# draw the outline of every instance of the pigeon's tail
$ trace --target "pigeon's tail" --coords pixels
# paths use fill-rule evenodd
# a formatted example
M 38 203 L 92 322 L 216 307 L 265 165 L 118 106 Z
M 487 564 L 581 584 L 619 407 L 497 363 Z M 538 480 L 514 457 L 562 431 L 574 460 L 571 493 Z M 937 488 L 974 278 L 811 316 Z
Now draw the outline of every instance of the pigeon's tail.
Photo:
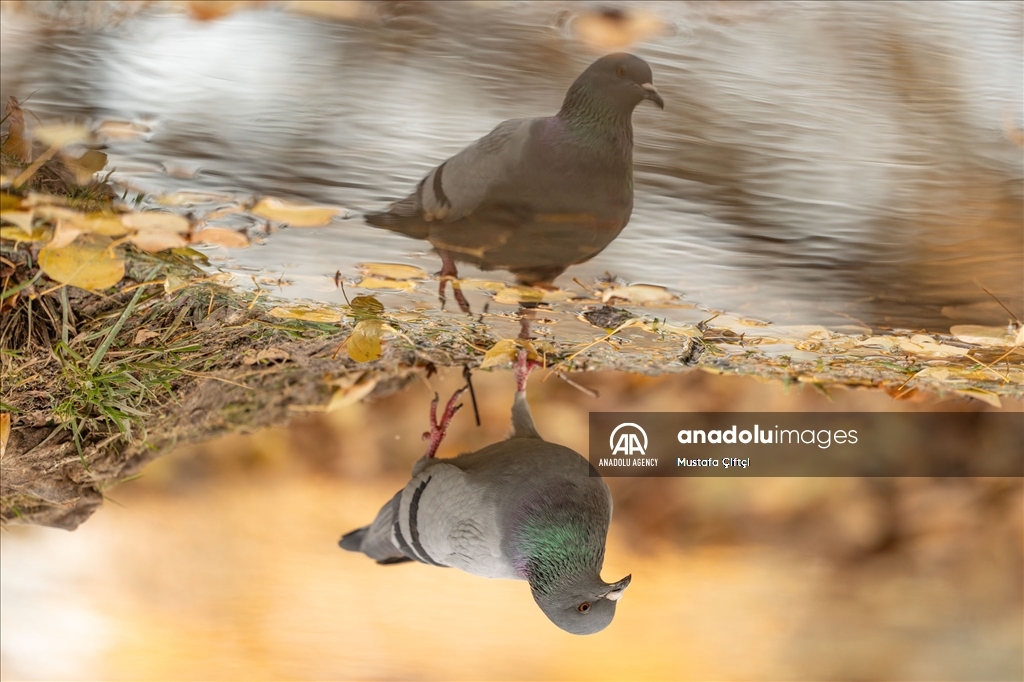
M 362 527 L 345 534 L 338 543 L 341 548 L 350 551 L 363 553 L 375 560 L 380 564 L 388 564 L 401 563 L 410 560 L 393 541 L 393 528 L 394 514 L 399 502 L 401 491 L 381 509 L 372 525 Z
M 363 540 L 370 526 L 366 526 L 352 531 L 342 536 L 339 542 L 339 546 L 343 549 L 354 552 L 360 552 Z
M 430 226 L 428 222 L 423 220 L 422 213 L 414 194 L 389 206 L 387 210 L 379 212 L 371 212 L 364 214 L 365 221 L 372 226 L 400 233 L 416 239 L 427 239 L 430 232 Z

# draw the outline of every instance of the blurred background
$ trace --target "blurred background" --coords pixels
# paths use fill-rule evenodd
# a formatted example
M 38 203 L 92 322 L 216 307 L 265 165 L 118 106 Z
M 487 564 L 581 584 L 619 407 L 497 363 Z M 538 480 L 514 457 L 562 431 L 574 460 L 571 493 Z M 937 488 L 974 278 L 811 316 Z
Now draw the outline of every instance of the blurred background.
M 617 275 L 667 286 L 694 302 L 776 321 L 940 329 L 955 323 L 1005 324 L 1009 311 L 1023 317 L 1022 3 L 861 3 L 255 2 L 124 3 L 4 2 L 0 38 L 0 97 L 16 96 L 38 117 L 122 122 L 106 148 L 119 181 L 150 196 L 186 190 L 237 198 L 269 194 L 368 210 L 404 194 L 425 171 L 505 118 L 554 113 L 573 78 L 599 54 L 626 48 L 651 62 L 667 111 L 636 111 L 636 208 L 630 225 L 605 252 L 565 276 Z M 609 630 L 581 639 L 555 629 L 535 606 L 524 583 L 487 580 L 419 565 L 380 566 L 336 547 L 340 534 L 367 522 L 404 482 L 420 453 L 430 397 L 459 387 L 459 375 L 441 375 L 377 402 L 357 404 L 327 416 L 298 417 L 291 427 L 232 437 L 173 453 L 110 491 L 103 509 L 75 532 L 11 526 L 0 533 L 0 675 L 5 679 L 444 679 L 1012 680 L 1024 677 L 1024 506 L 1020 479 L 617 479 L 609 481 L 616 502 L 604 577 L 634 576 Z M 543 436 L 587 454 L 587 411 L 991 410 L 980 403 L 923 397 L 897 401 L 877 390 L 830 392 L 700 372 L 657 378 L 612 373 L 579 377 L 599 399 L 537 371 L 529 391 Z M 233 272 L 285 277 L 281 295 L 339 301 L 328 276 L 369 259 L 437 266 L 427 246 L 355 221 L 322 229 L 282 231 L 256 247 L 211 258 Z M 514 385 L 508 372 L 479 372 L 475 379 L 483 426 L 473 426 L 469 407 L 459 415 L 440 455 L 475 449 L 505 436 Z

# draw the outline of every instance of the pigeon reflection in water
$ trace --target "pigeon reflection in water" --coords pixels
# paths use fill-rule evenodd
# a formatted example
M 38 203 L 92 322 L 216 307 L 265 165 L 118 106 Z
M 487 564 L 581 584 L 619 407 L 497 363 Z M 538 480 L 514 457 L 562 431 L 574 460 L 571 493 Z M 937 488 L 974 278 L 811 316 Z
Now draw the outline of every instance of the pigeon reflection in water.
M 602 57 L 587 68 L 569 88 L 559 113 L 549 117 L 508 120 L 428 173 L 409 196 L 391 205 L 385 212 L 367 214 L 367 223 L 431 242 L 443 260 L 440 295 L 443 302 L 445 281 L 457 276 L 455 261 L 470 263 L 484 270 L 501 269 L 511 271 L 522 284 L 547 286 L 569 266 L 589 260 L 615 239 L 628 222 L 633 208 L 632 113 L 637 104 L 647 99 L 663 109 L 664 103 L 653 84 L 650 65 L 634 55 L 619 53 Z M 456 288 L 460 306 L 466 311 L 469 306 Z
M 586 459 L 569 448 L 544 441 L 535 429 L 524 391 L 531 366 L 525 351 L 520 351 L 516 364 L 517 391 L 512 411 L 513 434 L 507 439 L 475 452 L 445 460 L 433 457 L 456 411 L 463 388 L 453 395 L 438 423 L 436 418 L 437 396 L 432 403 L 428 451 L 414 466 L 412 480 L 381 509 L 373 523 L 345 534 L 339 544 L 344 549 L 365 554 L 382 565 L 416 561 L 437 566 L 455 567 L 482 577 L 527 580 L 536 603 L 555 625 L 573 634 L 592 634 L 605 629 L 613 619 L 617 603 L 632 577 L 606 584 L 600 577 L 612 508 L 611 492 Z

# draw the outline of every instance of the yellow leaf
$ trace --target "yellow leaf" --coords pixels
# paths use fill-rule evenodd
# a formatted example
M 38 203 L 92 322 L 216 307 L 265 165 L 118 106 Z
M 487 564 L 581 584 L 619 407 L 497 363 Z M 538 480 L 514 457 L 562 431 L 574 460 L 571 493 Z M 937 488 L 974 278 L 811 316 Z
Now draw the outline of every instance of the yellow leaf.
M 61 160 L 65 167 L 72 172 L 78 185 L 86 185 L 91 181 L 94 175 L 105 167 L 107 162 L 107 155 L 97 150 L 89 150 L 77 158 L 66 155 L 61 155 Z
M 59 248 L 72 243 L 81 233 L 81 231 L 69 226 L 64 222 L 59 222 L 53 231 L 53 235 L 47 245 L 52 248 Z
M 90 140 L 91 135 L 88 128 L 79 124 L 55 124 L 35 128 L 33 132 L 33 138 L 49 146 L 62 147 Z
M 975 388 L 956 389 L 954 393 L 963 396 L 980 400 L 998 409 L 1002 407 L 1000 398 L 997 394 L 981 389 Z
M 299 306 L 291 308 L 276 307 L 268 312 L 270 316 L 281 319 L 295 319 L 312 322 L 331 323 L 340 322 L 343 316 L 339 313 L 328 309 L 304 307 Z
M 103 212 L 95 212 L 87 214 L 74 213 L 63 218 L 72 227 L 84 233 L 99 234 L 113 237 L 122 236 L 130 231 L 115 214 Z
M 965 342 L 983 346 L 1008 348 L 1014 346 L 1016 341 L 1015 336 L 1008 327 L 1003 327 L 972 325 L 957 325 L 950 328 L 952 335 Z
M 192 235 L 191 243 L 201 243 L 236 248 L 246 247 L 250 244 L 248 238 L 243 234 L 237 231 L 225 228 L 215 227 L 208 227 Z
M 626 286 L 614 287 L 601 292 L 601 301 L 605 303 L 614 298 L 621 299 L 634 304 L 646 304 L 673 301 L 676 297 L 665 288 L 660 286 L 640 284 Z
M 422 280 L 429 279 L 428 273 L 424 270 L 416 266 L 402 264 L 386 263 L 361 263 L 359 266 L 365 276 L 395 280 Z
M 498 292 L 509 287 L 505 282 L 485 280 L 473 279 L 461 279 L 459 282 L 460 286 L 466 289 L 477 290 L 491 292 Z
M 349 386 L 336 389 L 333 394 L 326 408 L 326 412 L 331 412 L 355 403 L 361 400 L 372 392 L 378 382 L 378 378 L 375 377 L 367 380 L 362 380 Z
M 355 285 L 359 288 L 378 290 L 412 291 L 417 288 L 416 282 L 407 280 L 402 281 L 372 277 L 365 277 Z
M 27 234 L 32 233 L 32 225 L 34 214 L 33 210 L 22 211 L 10 210 L 0 212 L 0 219 L 10 223 L 19 227 Z
M 24 231 L 20 227 L 6 226 L 0 228 L 0 238 L 10 240 L 17 242 L 43 242 L 48 240 L 50 236 L 50 231 L 43 228 L 34 228 L 29 232 Z
M 156 202 L 164 206 L 185 207 L 189 207 L 201 204 L 227 201 L 230 197 L 213 193 L 188 191 L 181 191 L 166 195 L 160 196 Z
M 39 254 L 40 269 L 50 278 L 58 282 L 75 286 L 89 290 L 105 289 L 119 282 L 124 277 L 125 267 L 123 257 L 118 250 L 109 248 L 111 242 L 110 238 L 94 236 L 87 240 L 79 240 L 69 245 L 59 248 L 43 247 Z
M 511 304 L 530 302 L 558 302 L 568 300 L 572 298 L 571 292 L 560 290 L 551 290 L 526 286 L 506 286 L 495 293 L 493 297 L 496 303 Z
M 519 347 L 515 339 L 501 339 L 486 352 L 480 365 L 480 369 L 486 369 L 491 367 L 504 365 L 507 362 L 513 361 L 517 355 Z
M 176 214 L 159 211 L 142 212 L 125 214 L 121 218 L 121 222 L 129 228 L 141 230 L 146 229 L 161 230 L 173 233 L 188 233 L 190 229 L 190 224 L 187 218 Z
M 341 213 L 341 209 L 323 206 L 304 205 L 287 202 L 274 198 L 264 198 L 256 204 L 251 211 L 254 215 L 276 222 L 285 223 L 292 227 L 316 227 L 326 225 L 336 216 Z
M 5 456 L 11 430 L 11 422 L 10 413 L 4 412 L 0 414 L 0 460 Z
M 146 228 L 139 229 L 136 233 L 129 237 L 129 241 L 141 250 L 152 253 L 170 249 L 184 247 L 188 242 L 184 236 L 175 232 L 161 229 Z
M 139 124 L 125 121 L 109 120 L 100 124 L 97 130 L 99 136 L 109 141 L 118 140 L 132 140 L 137 139 L 150 132 L 150 127 L 143 124 Z
M 918 334 L 910 338 L 902 337 L 897 337 L 896 341 L 898 345 L 904 352 L 916 355 L 924 355 L 938 357 L 953 357 L 967 355 L 971 349 L 962 348 L 945 344 L 938 343 L 928 335 Z
M 378 359 L 382 356 L 381 341 L 385 326 L 381 320 L 367 319 L 357 323 L 347 342 L 346 346 L 349 357 L 356 362 L 366 362 Z

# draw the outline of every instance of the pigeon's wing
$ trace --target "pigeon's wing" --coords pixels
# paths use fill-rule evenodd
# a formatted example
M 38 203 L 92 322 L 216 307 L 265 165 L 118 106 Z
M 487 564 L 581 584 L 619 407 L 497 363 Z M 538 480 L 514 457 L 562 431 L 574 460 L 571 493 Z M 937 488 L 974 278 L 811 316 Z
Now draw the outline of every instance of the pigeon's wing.
M 513 119 L 501 123 L 487 135 L 473 143 L 429 172 L 411 195 L 389 207 L 386 212 L 367 215 L 367 222 L 382 227 L 392 227 L 403 219 L 441 220 L 451 222 L 465 217 L 502 194 L 509 193 L 509 186 L 515 186 L 524 151 L 536 119 Z

